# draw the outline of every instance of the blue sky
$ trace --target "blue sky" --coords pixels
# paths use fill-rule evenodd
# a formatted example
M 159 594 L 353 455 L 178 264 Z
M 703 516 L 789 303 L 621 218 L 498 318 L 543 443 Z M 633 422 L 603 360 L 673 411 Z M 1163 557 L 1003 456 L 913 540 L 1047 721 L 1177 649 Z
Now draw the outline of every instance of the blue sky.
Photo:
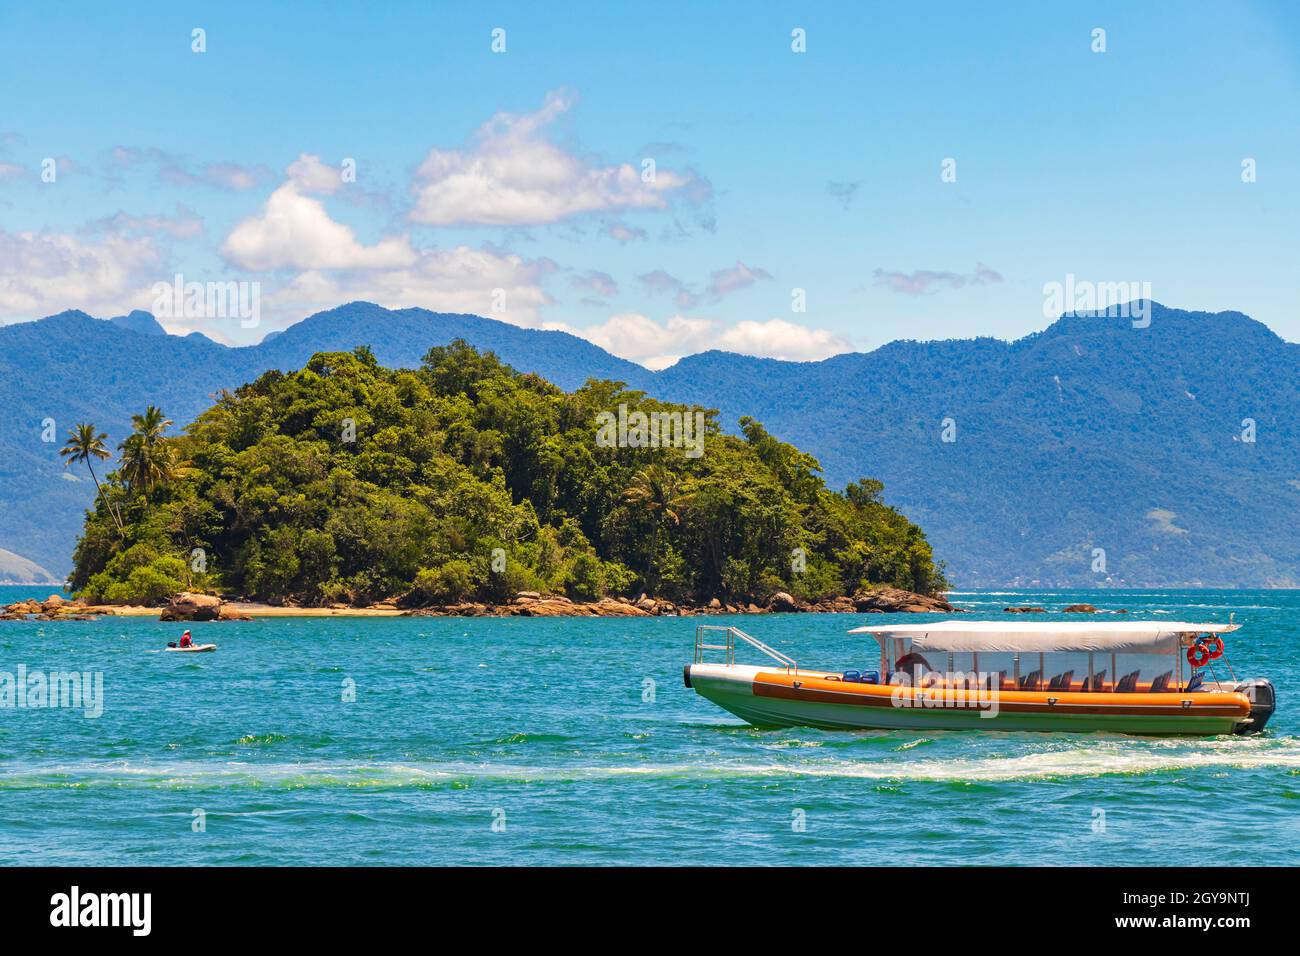
M 103 316 L 152 305 L 159 281 L 258 282 L 262 309 L 255 328 L 221 316 L 173 316 L 167 327 L 241 344 L 351 298 L 490 315 L 523 325 L 566 328 L 650 366 L 710 347 L 803 360 L 897 338 L 1016 337 L 1042 328 L 1045 282 L 1149 282 L 1153 298 L 1178 308 L 1246 311 L 1292 341 L 1300 340 L 1300 314 L 1294 304 L 1300 194 L 1300 18 L 1294 5 L 1266 3 L 892 4 L 607 5 L 563 14 L 536 4 L 152 4 L 63 6 L 7 0 L 0 8 L 0 321 L 24 320 L 75 307 Z M 192 29 L 206 30 L 206 53 L 192 52 Z M 791 51 L 793 29 L 806 30 L 806 53 Z M 505 29 L 505 53 L 491 51 L 493 29 Z M 792 311 L 792 289 L 805 289 L 806 311 Z M 1242 182 L 1244 159 L 1255 160 L 1256 182 Z M 1105 29 L 1105 52 L 1093 52 L 1093 29 Z M 355 160 L 355 183 L 338 175 L 346 159 Z M 955 159 L 956 181 L 942 181 L 944 160 Z M 42 181 L 43 160 L 54 159 L 55 182 Z M 642 180 L 645 159 L 655 160 L 655 181 Z

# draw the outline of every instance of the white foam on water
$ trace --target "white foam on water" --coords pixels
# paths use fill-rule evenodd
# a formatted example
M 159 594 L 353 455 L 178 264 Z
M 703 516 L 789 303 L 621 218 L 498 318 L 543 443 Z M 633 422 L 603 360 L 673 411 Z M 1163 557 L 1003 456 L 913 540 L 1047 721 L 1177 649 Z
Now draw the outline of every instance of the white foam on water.
M 136 764 L 123 761 L 90 761 L 9 768 L 0 784 L 0 790 L 114 787 L 176 789 L 199 787 L 387 788 L 473 782 L 577 782 L 636 777 L 718 779 L 754 777 L 807 777 L 930 782 L 965 781 L 986 782 L 1142 774 L 1218 768 L 1300 770 L 1300 738 L 1229 739 L 1190 742 L 1178 740 L 1113 740 L 1052 749 L 1038 749 L 1016 755 L 963 758 L 911 756 L 897 750 L 878 759 L 865 760 L 788 751 L 790 758 L 765 760 L 700 758 L 698 762 L 580 765 L 548 767 L 514 764 L 323 761 L 310 763 L 227 763 L 187 762 Z
M 1300 742 L 1287 741 L 1284 746 L 1253 747 L 1233 741 L 1222 746 L 1218 741 L 1200 745 L 1175 744 L 1171 747 L 1151 746 L 1134 747 L 1122 744 L 1029 753 L 1012 757 L 866 761 L 833 766 L 785 768 L 800 775 L 859 777 L 866 779 L 932 781 L 981 781 L 996 782 L 1033 779 L 1143 774 L 1222 767 L 1240 769 L 1300 769 Z

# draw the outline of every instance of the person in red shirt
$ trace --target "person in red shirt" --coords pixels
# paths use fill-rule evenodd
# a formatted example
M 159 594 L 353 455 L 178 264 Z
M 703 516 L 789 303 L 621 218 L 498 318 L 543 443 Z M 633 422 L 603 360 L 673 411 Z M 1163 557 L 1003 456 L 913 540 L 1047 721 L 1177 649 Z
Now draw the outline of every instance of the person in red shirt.
M 179 646 L 183 648 L 192 646 L 192 640 L 190 631 L 186 630 L 180 639 Z

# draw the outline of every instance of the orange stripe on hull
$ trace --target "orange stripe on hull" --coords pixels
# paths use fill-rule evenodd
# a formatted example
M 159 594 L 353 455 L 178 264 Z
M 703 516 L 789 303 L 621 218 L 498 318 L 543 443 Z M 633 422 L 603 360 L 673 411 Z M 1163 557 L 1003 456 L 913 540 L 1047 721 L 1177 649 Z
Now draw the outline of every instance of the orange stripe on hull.
M 933 688 L 933 695 L 921 687 L 919 704 L 913 702 L 919 689 L 875 684 L 859 684 L 827 679 L 820 675 L 759 672 L 754 678 L 752 692 L 757 697 L 864 706 L 868 707 L 921 706 L 929 710 L 987 710 L 991 699 L 996 699 L 998 711 L 1010 713 L 1053 713 L 1152 716 L 1193 715 L 1201 717 L 1248 718 L 1251 707 L 1249 699 L 1242 693 L 1207 692 L 1150 694 L 1146 693 L 1110 694 L 1106 693 L 1002 691 L 995 697 L 976 698 L 974 691 L 969 691 L 959 700 L 945 700 L 941 688 Z M 895 703 L 895 692 L 907 703 Z M 1049 697 L 1057 703 L 1047 703 Z

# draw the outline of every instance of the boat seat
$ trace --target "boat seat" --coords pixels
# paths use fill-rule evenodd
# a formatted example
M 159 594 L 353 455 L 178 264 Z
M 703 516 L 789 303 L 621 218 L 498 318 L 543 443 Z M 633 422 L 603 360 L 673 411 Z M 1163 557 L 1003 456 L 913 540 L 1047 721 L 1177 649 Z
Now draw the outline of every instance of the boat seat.
M 1041 682 L 1042 672 L 1037 670 L 1027 675 L 1020 677 L 1019 690 L 1037 690 Z
M 1116 688 L 1116 692 L 1121 693 L 1131 693 L 1135 692 L 1140 670 L 1129 673 L 1121 678 Z
M 1201 689 L 1204 682 L 1204 671 L 1197 671 L 1191 678 L 1185 689 L 1188 692 L 1195 691 Z
M 1168 671 L 1155 678 L 1152 682 L 1149 693 L 1160 693 L 1167 692 L 1170 680 L 1174 672 Z
M 1085 678 L 1081 690 L 1094 692 L 1099 691 L 1104 687 L 1105 681 L 1106 669 L 1094 674 L 1089 678 Z
M 1073 672 L 1072 670 L 1063 673 L 1052 678 L 1048 686 L 1048 690 L 1069 690 L 1072 684 Z

